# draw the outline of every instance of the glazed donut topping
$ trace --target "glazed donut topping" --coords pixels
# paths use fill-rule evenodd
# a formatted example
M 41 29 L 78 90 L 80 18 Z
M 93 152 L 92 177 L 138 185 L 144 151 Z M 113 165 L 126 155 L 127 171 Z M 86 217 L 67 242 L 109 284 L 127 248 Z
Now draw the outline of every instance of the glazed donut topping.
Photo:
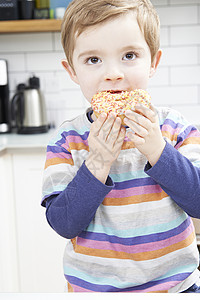
M 99 114 L 103 112 L 108 113 L 112 112 L 116 112 L 118 116 L 119 115 L 124 115 L 125 111 L 132 108 L 138 103 L 140 103 L 145 106 L 148 107 L 150 106 L 151 97 L 150 96 L 147 92 L 141 89 L 136 89 L 136 90 L 128 92 L 129 91 L 107 91 L 100 92 L 94 95 L 92 99 L 91 104 L 93 111 Z

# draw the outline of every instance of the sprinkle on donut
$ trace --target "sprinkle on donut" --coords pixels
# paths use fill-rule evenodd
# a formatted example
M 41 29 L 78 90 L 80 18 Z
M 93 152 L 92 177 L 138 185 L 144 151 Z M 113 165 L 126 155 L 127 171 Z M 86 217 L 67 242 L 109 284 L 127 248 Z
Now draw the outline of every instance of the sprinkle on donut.
M 125 111 L 135 107 L 134 106 L 138 103 L 140 103 L 145 106 L 149 108 L 150 107 L 151 99 L 150 95 L 145 91 L 141 89 L 136 89 L 136 90 L 128 92 L 129 91 L 116 92 L 112 91 L 108 91 L 100 92 L 94 95 L 91 101 L 91 106 L 97 118 L 102 112 L 108 113 L 113 112 L 114 112 L 122 119 L 122 123 L 124 126 L 123 122 Z

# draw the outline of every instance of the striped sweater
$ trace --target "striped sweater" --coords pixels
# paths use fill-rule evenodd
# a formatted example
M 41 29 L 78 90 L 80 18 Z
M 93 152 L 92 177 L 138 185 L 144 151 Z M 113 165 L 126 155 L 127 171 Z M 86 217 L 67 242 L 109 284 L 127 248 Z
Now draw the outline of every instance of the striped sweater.
M 89 172 L 84 163 L 89 151 L 87 140 L 91 124 L 85 114 L 63 124 L 57 131 L 48 145 L 43 184 L 43 198 L 42 205 L 47 207 L 47 217 L 50 224 L 57 232 L 67 238 L 64 260 L 64 271 L 68 284 L 68 290 L 76 292 L 180 292 L 185 290 L 195 283 L 199 283 L 199 272 L 197 268 L 199 261 L 194 229 L 190 216 L 200 217 L 200 188 L 195 189 L 195 184 L 200 187 L 200 133 L 183 118 L 178 112 L 165 108 L 159 108 L 158 112 L 162 134 L 167 143 L 162 155 L 156 165 L 151 168 L 146 159 L 134 146 L 130 140 L 126 138 L 119 156 L 112 166 L 105 186 L 101 183 Z M 57 229 L 55 224 L 59 220 L 62 228 Z

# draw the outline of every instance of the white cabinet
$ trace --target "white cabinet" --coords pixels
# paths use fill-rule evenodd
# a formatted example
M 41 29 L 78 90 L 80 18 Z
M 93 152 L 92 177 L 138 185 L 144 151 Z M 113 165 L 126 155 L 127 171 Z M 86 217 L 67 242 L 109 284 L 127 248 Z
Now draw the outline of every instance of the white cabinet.
M 12 163 L 10 155 L 5 154 L 0 156 L 0 292 L 19 292 L 18 260 L 17 241 L 16 236 L 16 222 L 15 207 L 13 189 L 13 182 Z
M 1 218 L 0 223 L 0 233 L 2 233 L 2 226 L 5 226 L 4 238 L 6 245 L 0 251 L 0 285 L 5 273 L 7 275 L 5 280 L 13 281 L 9 284 L 5 281 L 4 288 L 0 292 L 16 292 L 39 293 L 43 292 L 50 293 L 64 292 L 65 286 L 65 282 L 62 265 L 63 254 L 66 240 L 55 233 L 46 220 L 45 213 L 45 209 L 40 206 L 41 198 L 42 177 L 45 159 L 45 151 L 27 152 L 19 150 L 15 153 L 7 154 L 0 158 L 0 179 L 1 185 L 0 196 L 4 211 L 0 213 Z M 7 261 L 4 262 L 4 252 L 9 249 L 7 256 Z M 7 176 L 3 176 L 2 168 L 6 171 Z M 10 169 L 6 170 L 6 159 Z M 2 199 L 2 189 L 3 193 L 3 202 Z M 14 275 L 12 273 L 14 266 Z M 2 272 L 2 264 L 4 268 Z M 3 242 L 1 237 L 1 244 Z

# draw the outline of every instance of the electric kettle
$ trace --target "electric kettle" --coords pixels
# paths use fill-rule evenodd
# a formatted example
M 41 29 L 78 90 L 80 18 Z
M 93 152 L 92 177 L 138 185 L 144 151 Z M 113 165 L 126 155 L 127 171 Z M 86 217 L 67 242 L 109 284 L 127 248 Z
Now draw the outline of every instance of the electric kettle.
M 14 121 L 13 128 L 17 127 L 17 133 L 24 134 L 43 133 L 48 131 L 49 129 L 47 122 L 46 110 L 44 97 L 40 89 L 40 85 L 39 78 L 34 76 L 29 79 L 29 87 L 24 84 L 19 84 L 17 87 L 17 92 L 14 96 L 11 101 L 11 116 L 13 123 Z

